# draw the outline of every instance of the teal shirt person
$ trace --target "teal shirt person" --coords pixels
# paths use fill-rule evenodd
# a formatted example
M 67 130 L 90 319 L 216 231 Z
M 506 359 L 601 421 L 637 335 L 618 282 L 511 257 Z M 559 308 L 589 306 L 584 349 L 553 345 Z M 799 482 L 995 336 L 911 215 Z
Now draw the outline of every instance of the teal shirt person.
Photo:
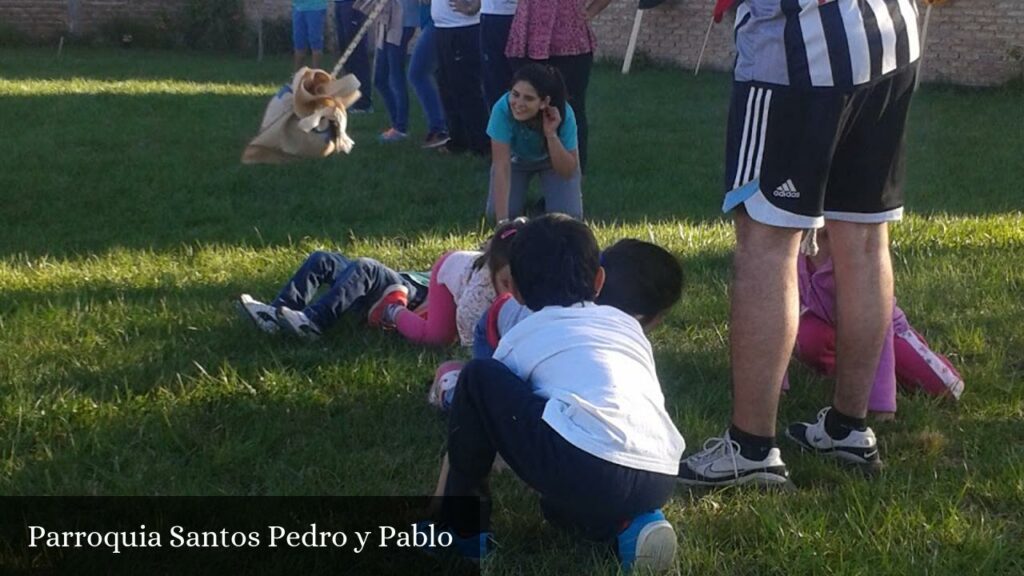
M 495 141 L 509 144 L 513 162 L 528 162 L 541 161 L 549 157 L 544 143 L 544 136 L 538 131 L 533 129 L 525 123 L 517 121 L 512 114 L 509 103 L 509 93 L 507 92 L 497 100 L 492 109 L 487 128 L 487 135 Z M 571 107 L 567 102 L 563 120 L 557 131 L 558 137 L 565 149 L 570 152 L 578 148 L 576 117 Z
M 293 0 L 292 4 L 293 10 L 298 11 L 325 10 L 328 4 L 328 0 Z

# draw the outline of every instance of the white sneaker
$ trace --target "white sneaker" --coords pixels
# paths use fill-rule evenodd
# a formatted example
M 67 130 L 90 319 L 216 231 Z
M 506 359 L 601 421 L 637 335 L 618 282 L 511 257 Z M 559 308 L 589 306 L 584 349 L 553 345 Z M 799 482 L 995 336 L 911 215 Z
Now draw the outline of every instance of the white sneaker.
M 302 311 L 297 311 L 283 306 L 277 309 L 277 320 L 281 325 L 294 335 L 304 339 L 315 340 L 321 336 L 321 329 L 307 317 Z
M 822 455 L 836 458 L 847 464 L 858 467 L 868 474 L 878 473 L 883 467 L 883 463 L 879 456 L 876 437 L 871 428 L 867 428 L 863 431 L 851 430 L 847 438 L 837 439 L 830 436 L 825 427 L 825 418 L 831 407 L 826 407 L 819 411 L 816 422 L 812 423 L 800 422 L 790 425 L 785 432 L 787 436 L 801 446 L 802 449 Z
M 276 311 L 274 307 L 254 299 L 248 294 L 241 294 L 238 303 L 240 309 L 254 324 L 260 331 L 270 334 L 274 334 L 280 331 L 280 326 L 277 322 L 276 317 Z
M 789 475 L 778 448 L 772 448 L 763 460 L 750 460 L 741 455 L 739 443 L 731 439 L 728 429 L 722 437 L 713 437 L 706 440 L 701 451 L 686 458 L 681 462 L 677 480 L 682 484 L 697 486 L 720 486 L 739 485 L 751 483 L 763 486 L 789 485 Z

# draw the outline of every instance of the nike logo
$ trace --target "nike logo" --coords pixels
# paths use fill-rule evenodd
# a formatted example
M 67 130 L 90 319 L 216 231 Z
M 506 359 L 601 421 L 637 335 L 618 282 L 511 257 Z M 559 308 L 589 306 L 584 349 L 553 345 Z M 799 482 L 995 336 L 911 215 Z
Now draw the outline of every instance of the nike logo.
M 871 459 L 877 456 L 878 452 L 876 449 L 872 451 L 864 454 L 863 458 L 867 459 Z

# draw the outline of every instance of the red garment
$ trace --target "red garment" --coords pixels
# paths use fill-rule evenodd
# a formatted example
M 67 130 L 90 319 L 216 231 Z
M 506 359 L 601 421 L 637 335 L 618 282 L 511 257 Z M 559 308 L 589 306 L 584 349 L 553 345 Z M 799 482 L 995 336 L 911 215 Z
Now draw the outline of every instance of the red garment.
M 508 58 L 528 58 L 534 60 L 546 60 L 553 56 L 566 56 L 593 53 L 596 47 L 596 38 L 587 21 L 585 10 L 586 0 L 519 0 L 515 16 L 512 22 L 505 52 Z
M 714 8 L 713 15 L 715 23 L 720 23 L 723 18 L 725 13 L 735 7 L 735 5 L 739 3 L 739 0 L 717 0 Z

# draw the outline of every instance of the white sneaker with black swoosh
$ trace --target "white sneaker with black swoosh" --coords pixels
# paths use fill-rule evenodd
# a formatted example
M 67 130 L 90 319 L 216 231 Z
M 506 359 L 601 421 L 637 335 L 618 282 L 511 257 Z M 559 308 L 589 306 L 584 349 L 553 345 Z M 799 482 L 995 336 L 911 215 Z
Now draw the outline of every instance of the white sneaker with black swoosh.
M 836 458 L 846 464 L 854 466 L 869 474 L 875 474 L 883 468 L 883 463 L 879 455 L 876 436 L 869 426 L 863 431 L 851 430 L 846 438 L 838 439 L 831 437 L 825 427 L 826 416 L 831 407 L 826 407 L 819 411 L 816 422 L 811 423 L 803 422 L 794 423 L 787 428 L 786 435 L 806 450 L 822 455 Z
M 681 461 L 677 479 L 681 484 L 693 486 L 723 486 L 749 484 L 764 486 L 789 485 L 789 475 L 779 449 L 773 447 L 763 460 L 750 460 L 741 455 L 739 443 L 731 439 L 728 431 L 721 437 L 712 437 L 705 441 L 702 450 L 686 458 Z

